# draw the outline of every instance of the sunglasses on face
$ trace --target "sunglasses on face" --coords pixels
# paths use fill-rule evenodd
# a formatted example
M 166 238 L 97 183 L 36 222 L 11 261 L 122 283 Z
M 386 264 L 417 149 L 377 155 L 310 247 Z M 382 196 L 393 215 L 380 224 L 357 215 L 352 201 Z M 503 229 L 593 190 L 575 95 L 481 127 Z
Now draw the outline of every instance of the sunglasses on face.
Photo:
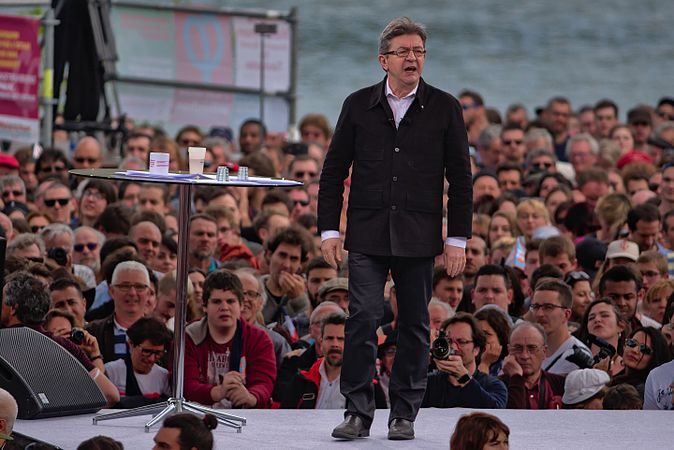
M 2 192 L 2 196 L 3 198 L 7 198 L 11 195 L 13 195 L 15 197 L 21 196 L 24 194 L 23 191 L 18 190 L 7 190 L 9 191 L 4 191 Z
M 73 248 L 75 252 L 79 253 L 83 252 L 85 247 L 90 251 L 94 251 L 98 247 L 98 243 L 87 243 L 85 244 L 74 244 Z
M 44 204 L 48 207 L 54 207 L 57 202 L 61 206 L 65 206 L 69 203 L 71 199 L 69 198 L 63 198 L 59 199 L 52 199 L 44 200 Z
M 625 345 L 630 348 L 638 348 L 641 353 L 645 355 L 649 355 L 652 353 L 652 349 L 648 346 L 645 344 L 641 344 L 637 341 L 634 339 L 625 339 Z
M 298 204 L 304 207 L 309 206 L 310 202 L 309 200 L 292 200 L 293 206 L 297 206 Z
M 98 159 L 94 158 L 76 157 L 73 160 L 79 164 L 87 163 L 89 164 L 93 164 L 98 162 Z
M 294 173 L 294 178 L 304 178 L 305 176 L 306 175 L 312 178 L 316 177 L 317 175 L 317 173 L 316 172 L 304 171 L 299 171 Z
M 34 225 L 30 227 L 32 233 L 36 234 L 40 232 L 41 230 L 45 228 L 45 226 L 40 226 Z
M 65 166 L 49 166 L 41 168 L 41 172 L 50 173 L 60 173 L 66 170 Z

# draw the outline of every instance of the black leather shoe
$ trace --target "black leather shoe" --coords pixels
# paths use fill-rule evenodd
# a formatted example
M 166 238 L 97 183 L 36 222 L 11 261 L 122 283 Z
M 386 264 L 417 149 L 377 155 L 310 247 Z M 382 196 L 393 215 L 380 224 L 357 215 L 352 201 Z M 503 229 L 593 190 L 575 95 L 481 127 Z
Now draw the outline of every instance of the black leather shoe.
M 414 439 L 414 423 L 408 420 L 400 418 L 396 418 L 391 421 L 389 425 L 388 438 L 390 440 L 409 440 Z
M 366 427 L 361 417 L 354 414 L 348 414 L 342 423 L 333 429 L 332 437 L 339 439 L 351 440 L 361 438 L 369 437 L 369 428 Z

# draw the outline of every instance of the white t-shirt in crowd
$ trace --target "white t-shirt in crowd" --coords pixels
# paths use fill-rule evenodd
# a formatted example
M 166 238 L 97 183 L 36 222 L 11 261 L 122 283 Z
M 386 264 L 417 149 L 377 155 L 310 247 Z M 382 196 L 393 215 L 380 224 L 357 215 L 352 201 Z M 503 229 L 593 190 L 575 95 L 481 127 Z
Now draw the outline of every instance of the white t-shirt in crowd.
M 581 368 L 574 364 L 565 358 L 573 353 L 573 345 L 577 346 L 586 351 L 588 355 L 592 355 L 590 351 L 585 344 L 573 336 L 570 336 L 557 350 L 555 353 L 545 359 L 542 364 L 542 369 L 553 374 L 566 375 L 570 372 Z
M 168 373 L 167 369 L 155 364 L 148 374 L 141 374 L 136 372 L 135 375 L 138 385 L 143 395 L 147 397 L 170 396 L 171 392 Z M 105 368 L 106 374 L 110 380 L 117 388 L 122 396 L 126 396 L 126 373 L 127 369 L 124 359 L 118 359 L 105 364 Z
M 644 395 L 644 399 L 643 410 L 674 410 L 673 399 L 674 371 L 674 360 L 652 369 L 645 382 Z

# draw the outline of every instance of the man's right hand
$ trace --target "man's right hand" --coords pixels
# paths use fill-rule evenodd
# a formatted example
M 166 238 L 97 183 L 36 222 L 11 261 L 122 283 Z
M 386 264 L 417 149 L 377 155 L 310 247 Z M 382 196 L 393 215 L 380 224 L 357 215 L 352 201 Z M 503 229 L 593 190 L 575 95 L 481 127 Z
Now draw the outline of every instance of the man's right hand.
M 342 248 L 341 239 L 337 238 L 330 238 L 321 242 L 321 249 L 323 257 L 334 269 L 338 270 L 338 264 L 342 262 Z
M 504 374 L 510 377 L 517 375 L 523 376 L 523 370 L 519 363 L 518 363 L 513 355 L 507 355 L 504 359 L 502 369 Z

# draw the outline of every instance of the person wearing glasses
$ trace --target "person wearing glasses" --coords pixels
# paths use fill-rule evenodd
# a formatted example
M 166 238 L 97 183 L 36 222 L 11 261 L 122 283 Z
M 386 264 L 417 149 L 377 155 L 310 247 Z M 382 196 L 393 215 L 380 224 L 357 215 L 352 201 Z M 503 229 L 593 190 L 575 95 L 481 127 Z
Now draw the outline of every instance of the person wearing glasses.
M 636 388 L 642 400 L 644 397 L 644 391 L 645 383 L 649 373 L 655 368 L 665 363 L 669 362 L 672 358 L 668 344 L 663 335 L 656 329 L 652 327 L 646 327 L 632 331 L 624 342 L 623 353 L 624 370 L 617 374 L 610 383 L 610 386 L 614 386 L 624 383 L 630 384 Z
M 69 173 L 68 175 L 69 164 L 65 155 L 62 151 L 54 149 L 45 149 L 36 161 L 35 166 L 35 172 L 40 183 L 43 182 L 49 178 L 53 178 L 62 182 L 63 184 L 68 185 L 69 181 Z
M 524 160 L 526 153 L 526 146 L 524 143 L 524 129 L 517 123 L 507 122 L 501 129 L 500 137 L 503 148 L 503 153 L 507 162 L 515 164 L 520 168 L 523 166 Z
M 125 408 L 160 402 L 167 399 L 171 394 L 171 385 L 167 369 L 162 367 L 157 364 L 165 355 L 172 341 L 172 335 L 165 325 L 155 318 L 141 318 L 132 325 L 127 331 L 127 343 L 131 352 L 124 358 L 105 363 L 105 372 L 112 382 L 118 389 L 121 399 L 117 407 Z
M 75 208 L 72 193 L 70 188 L 59 180 L 49 180 L 39 185 L 36 197 L 36 205 L 39 211 L 43 211 L 51 216 L 53 222 L 56 222 L 70 225 L 72 220 L 72 214 Z
M 391 271 L 400 300 L 398 360 L 393 372 L 390 387 L 392 400 L 389 418 L 389 440 L 414 439 L 414 424 L 426 382 L 430 332 L 427 304 L 431 295 L 434 257 L 443 253 L 445 266 L 452 277 L 461 273 L 465 264 L 465 242 L 471 235 L 472 187 L 468 143 L 461 104 L 456 98 L 428 84 L 421 78 L 426 58 L 426 32 L 423 26 L 403 16 L 390 22 L 380 35 L 378 61 L 386 76 L 383 81 L 353 93 L 345 101 L 321 172 L 318 209 L 318 227 L 321 233 L 323 257 L 335 268 L 342 258 L 342 242 L 339 229 L 343 206 L 344 181 L 351 175 L 344 248 L 349 249 L 349 318 L 346 325 L 345 359 L 341 377 L 341 392 L 347 398 L 345 420 L 331 434 L 340 440 L 368 437 L 375 410 L 373 388 L 369 382 L 375 368 L 376 329 L 384 314 L 382 304 L 386 279 Z M 447 239 L 443 243 L 443 188 L 445 180 L 449 181 Z
M 102 167 L 103 160 L 102 159 L 102 151 L 100 142 L 95 138 L 90 136 L 86 136 L 78 141 L 72 156 L 72 167 L 75 169 L 90 169 Z
M 507 397 L 507 389 L 504 383 L 497 378 L 479 371 L 477 365 L 477 360 L 485 349 L 486 339 L 477 322 L 472 315 L 465 313 L 458 313 L 443 323 L 441 328 L 445 333 L 453 353 L 443 360 L 432 358 L 436 365 L 437 370 L 429 374 L 427 387 L 421 407 L 427 407 L 450 408 L 454 407 L 500 409 L 506 407 Z
M 86 266 L 80 264 L 74 263 L 73 258 L 75 236 L 73 230 L 65 224 L 61 223 L 54 223 L 49 225 L 40 231 L 40 235 L 43 239 L 47 258 L 58 265 L 63 267 L 76 276 L 82 279 L 85 286 L 85 290 L 96 288 L 96 277 L 92 269 Z
M 88 226 L 80 226 L 74 230 L 75 242 L 73 246 L 73 262 L 90 268 L 96 276 L 98 282 L 102 280 L 100 255 L 101 249 L 106 240 L 105 235 L 93 228 Z
M 545 330 L 538 324 L 527 322 L 521 322 L 514 327 L 510 334 L 508 349 L 508 356 L 504 358 L 502 379 L 508 388 L 508 409 L 559 409 L 562 404 L 561 399 L 564 393 L 564 376 L 551 373 L 542 370 L 542 365 L 547 350 Z
M 308 155 L 297 155 L 290 163 L 288 169 L 288 177 L 295 180 L 302 181 L 306 185 L 318 177 L 320 170 L 318 162 L 315 159 Z
M 81 190 L 81 195 L 78 199 L 77 219 L 76 220 L 77 225 L 94 226 L 100 216 L 107 206 L 113 203 L 117 200 L 117 193 L 114 185 L 107 180 L 99 179 L 90 179 L 82 182 L 84 186 Z
M 6 207 L 11 202 L 17 202 L 26 205 L 27 203 L 26 188 L 23 180 L 17 175 L 6 175 L 1 177 L 0 178 L 0 188 L 2 197 L 2 201 Z
M 546 334 L 547 348 L 546 357 L 543 361 L 542 368 L 547 372 L 561 375 L 565 375 L 574 370 L 579 369 L 578 365 L 567 360 L 566 357 L 573 352 L 574 346 L 585 352 L 588 356 L 592 354 L 584 343 L 569 333 L 568 322 L 571 315 L 571 308 L 573 300 L 573 294 L 570 287 L 559 279 L 547 279 L 539 282 L 534 293 L 530 309 L 534 317 L 535 322 L 542 326 Z
M 118 264 L 115 268 L 109 286 L 109 293 L 112 298 L 114 307 L 113 313 L 104 318 L 90 322 L 86 328 L 98 340 L 103 359 L 106 363 L 125 357 L 129 354 L 126 332 L 135 322 L 144 316 L 144 310 L 146 306 L 150 288 L 150 279 L 146 266 L 136 261 L 125 261 Z
M 310 201 L 308 192 L 304 186 L 298 186 L 288 190 L 289 199 L 292 205 L 292 208 L 290 212 L 290 220 L 295 223 L 299 217 L 305 214 L 316 214 L 310 210 Z

